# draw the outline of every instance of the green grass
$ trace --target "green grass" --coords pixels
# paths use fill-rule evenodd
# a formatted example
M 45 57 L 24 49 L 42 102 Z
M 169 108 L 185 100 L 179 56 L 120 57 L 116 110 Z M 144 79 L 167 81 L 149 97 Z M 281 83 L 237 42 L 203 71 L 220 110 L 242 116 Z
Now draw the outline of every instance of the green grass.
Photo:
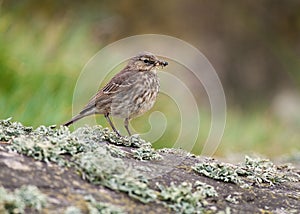
M 48 20 L 41 18 L 22 19 L 10 12 L 0 12 L 0 103 L 1 119 L 10 117 L 27 125 L 36 127 L 42 124 L 46 125 L 61 124 L 70 118 L 72 113 L 72 102 L 73 92 L 77 78 L 85 64 L 102 46 L 91 38 L 92 27 L 85 21 L 71 21 L 67 18 Z M 262 153 L 272 157 L 299 150 L 300 133 L 283 124 L 273 116 L 265 112 L 263 108 L 258 107 L 252 111 L 242 112 L 234 110 L 229 106 L 227 116 L 227 123 L 222 142 L 219 147 L 216 154 L 224 156 L 233 153 Z M 154 146 L 157 148 L 172 147 L 173 143 L 178 138 L 180 127 L 180 118 L 176 105 L 164 95 L 160 95 L 153 110 L 158 110 L 164 113 L 169 122 L 165 133 Z M 201 153 L 202 147 L 207 136 L 210 124 L 210 115 L 201 109 L 200 114 L 202 125 L 197 143 L 192 151 L 197 154 Z M 132 126 L 139 132 L 146 132 L 151 128 L 148 120 L 149 112 L 145 115 L 132 121 Z M 99 122 L 104 126 L 108 126 L 103 117 L 99 116 Z M 160 125 L 154 121 L 153 126 Z
M 95 53 L 95 47 L 89 41 L 87 26 L 79 24 L 76 26 L 71 26 L 68 20 L 38 21 L 34 19 L 25 21 L 19 18 L 15 18 L 9 13 L 0 13 L 0 31 L 1 35 L 0 44 L 0 99 L 1 117 L 13 116 L 15 120 L 19 120 L 28 125 L 37 126 L 41 124 L 53 124 L 59 123 L 71 116 L 71 105 L 73 89 L 78 75 L 86 61 Z
M 222 143 L 218 150 L 217 154 L 243 153 L 254 154 L 252 153 L 263 154 L 275 158 L 287 153 L 292 153 L 300 150 L 300 133 L 294 128 L 298 125 L 292 124 L 286 124 L 278 120 L 275 116 L 270 114 L 267 109 L 263 109 L 257 110 L 248 113 L 244 113 L 237 111 L 228 111 L 227 123 Z

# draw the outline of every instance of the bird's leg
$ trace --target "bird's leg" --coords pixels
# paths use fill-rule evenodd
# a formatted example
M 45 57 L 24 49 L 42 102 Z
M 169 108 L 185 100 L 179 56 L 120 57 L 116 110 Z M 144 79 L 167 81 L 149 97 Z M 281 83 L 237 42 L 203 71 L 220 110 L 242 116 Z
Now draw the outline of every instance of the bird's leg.
M 106 119 L 109 123 L 115 133 L 120 137 L 121 137 L 120 133 L 118 132 L 111 120 L 108 113 L 106 114 L 104 114 L 104 115 Z
M 124 121 L 124 125 L 129 135 L 130 137 L 131 135 L 129 128 L 128 129 L 129 120 L 127 117 Z

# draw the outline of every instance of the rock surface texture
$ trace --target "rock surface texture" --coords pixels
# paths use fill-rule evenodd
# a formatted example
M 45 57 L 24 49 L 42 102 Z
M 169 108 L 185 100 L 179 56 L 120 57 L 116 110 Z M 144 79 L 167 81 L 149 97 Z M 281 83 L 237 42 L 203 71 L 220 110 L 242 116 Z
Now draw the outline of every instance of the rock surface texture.
M 149 143 L 136 136 L 119 138 L 116 134 L 98 126 L 92 127 L 83 127 L 71 132 L 67 127 L 50 127 L 40 126 L 36 130 L 9 119 L 0 121 L 0 213 L 150 213 L 300 213 L 300 170 L 289 165 L 276 165 L 268 160 L 245 157 L 244 163 L 234 164 L 225 163 L 209 158 L 195 156 L 178 149 L 168 149 L 154 150 Z

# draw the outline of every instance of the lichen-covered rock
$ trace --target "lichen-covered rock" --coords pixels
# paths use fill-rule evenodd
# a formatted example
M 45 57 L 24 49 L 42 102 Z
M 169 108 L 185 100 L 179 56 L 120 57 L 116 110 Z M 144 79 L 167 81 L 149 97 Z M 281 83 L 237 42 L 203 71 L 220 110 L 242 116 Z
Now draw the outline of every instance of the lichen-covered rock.
M 149 142 L 145 141 L 136 135 L 131 137 L 119 137 L 113 132 L 99 126 L 91 127 L 86 126 L 71 132 L 67 127 L 43 126 L 33 129 L 8 119 L 0 121 L 0 182 L 3 194 L 0 194 L 0 211 L 12 212 L 11 209 L 19 212 L 52 213 L 230 213 L 248 212 L 253 213 L 266 211 L 277 213 L 300 213 L 300 194 L 299 169 L 294 169 L 288 166 L 277 166 L 270 161 L 246 157 L 244 163 L 234 165 L 220 162 L 209 158 L 198 157 L 177 149 L 170 149 L 154 150 Z M 17 196 L 19 189 L 30 187 L 33 191 Z

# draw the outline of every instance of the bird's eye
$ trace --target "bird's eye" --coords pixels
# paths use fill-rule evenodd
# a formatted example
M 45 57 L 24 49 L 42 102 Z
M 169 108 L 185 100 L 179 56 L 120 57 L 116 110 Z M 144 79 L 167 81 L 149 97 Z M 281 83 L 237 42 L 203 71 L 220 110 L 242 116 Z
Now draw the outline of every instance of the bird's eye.
M 142 57 L 143 58 L 138 59 L 144 62 L 146 64 L 150 65 L 151 64 L 155 64 L 153 63 L 155 62 L 150 59 Z

